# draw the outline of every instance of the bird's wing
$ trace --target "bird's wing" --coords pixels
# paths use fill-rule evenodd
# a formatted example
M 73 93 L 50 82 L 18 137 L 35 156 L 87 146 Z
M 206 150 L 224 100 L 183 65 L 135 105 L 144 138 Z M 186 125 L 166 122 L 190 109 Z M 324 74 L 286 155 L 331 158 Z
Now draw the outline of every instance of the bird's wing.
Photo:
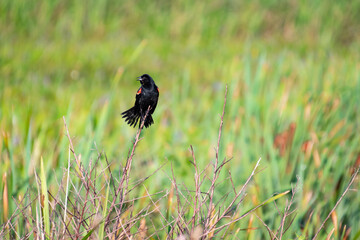
M 140 111 L 141 100 L 142 90 L 143 92 L 142 87 L 140 87 L 137 92 L 136 95 L 135 105 L 134 107 L 138 110 L 136 111 Z
M 142 87 L 140 87 L 137 92 L 136 95 L 136 97 L 142 93 Z

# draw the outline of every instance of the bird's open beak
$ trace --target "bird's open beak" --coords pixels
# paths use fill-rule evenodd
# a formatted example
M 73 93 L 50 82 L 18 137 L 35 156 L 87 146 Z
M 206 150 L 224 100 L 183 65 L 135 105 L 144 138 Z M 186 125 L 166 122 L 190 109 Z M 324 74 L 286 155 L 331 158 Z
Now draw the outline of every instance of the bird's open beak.
M 137 81 L 141 81 L 142 79 L 142 77 L 138 77 L 137 80 Z

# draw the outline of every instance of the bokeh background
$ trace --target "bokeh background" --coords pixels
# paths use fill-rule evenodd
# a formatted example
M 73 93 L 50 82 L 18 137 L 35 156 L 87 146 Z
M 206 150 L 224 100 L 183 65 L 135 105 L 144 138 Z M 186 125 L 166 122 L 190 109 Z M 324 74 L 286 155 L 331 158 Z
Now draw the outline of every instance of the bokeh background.
M 62 117 L 65 116 L 77 152 L 85 164 L 96 157 L 99 152 L 105 152 L 114 169 L 118 169 L 124 164 L 136 131 L 125 124 L 120 113 L 133 105 L 139 84 L 135 78 L 144 73 L 151 74 L 160 90 L 159 104 L 153 116 L 156 124 L 142 133 L 143 139 L 137 148 L 131 174 L 134 180 L 150 174 L 163 164 L 167 163 L 152 179 L 144 183 L 150 192 L 171 188 L 171 164 L 179 182 L 192 186 L 194 175 L 189 147 L 193 145 L 199 165 L 203 168 L 214 159 L 221 113 L 226 85 L 229 89 L 219 158 L 232 158 L 221 178 L 226 178 L 230 169 L 236 186 L 241 186 L 250 174 L 257 160 L 262 157 L 261 170 L 249 187 L 242 211 L 263 201 L 274 194 L 291 188 L 299 180 L 300 189 L 295 196 L 296 217 L 285 237 L 305 239 L 313 235 L 341 195 L 360 162 L 359 110 L 360 94 L 360 1 L 247 0 L 175 1 L 67 1 L 1 0 L 0 7 L 0 170 L 3 189 L 7 183 L 10 196 L 16 199 L 34 186 L 34 172 L 39 170 L 40 157 L 44 159 L 49 189 L 57 189 L 56 178 L 61 176 L 67 165 L 69 150 Z M 321 240 L 335 228 L 332 237 L 354 239 L 360 236 L 359 181 L 356 181 L 325 227 Z M 253 231 L 240 231 L 236 237 L 253 239 L 268 238 L 266 229 L 256 218 L 250 217 L 240 222 L 241 228 L 252 227 Z M 275 206 L 269 205 L 256 211 L 269 226 L 276 228 L 281 220 Z M 1 207 L 2 223 L 16 206 L 11 202 L 9 214 Z M 215 193 L 219 198 L 232 188 L 223 186 Z

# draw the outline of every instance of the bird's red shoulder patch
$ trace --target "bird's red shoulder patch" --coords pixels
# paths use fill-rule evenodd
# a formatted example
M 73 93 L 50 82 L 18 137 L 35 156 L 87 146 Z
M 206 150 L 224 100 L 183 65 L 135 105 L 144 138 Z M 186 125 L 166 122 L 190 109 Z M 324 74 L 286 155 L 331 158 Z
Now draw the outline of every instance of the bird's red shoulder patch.
M 138 95 L 141 94 L 142 90 L 142 88 L 139 88 L 139 89 L 136 94 Z
M 159 88 L 157 87 L 158 92 L 159 92 Z

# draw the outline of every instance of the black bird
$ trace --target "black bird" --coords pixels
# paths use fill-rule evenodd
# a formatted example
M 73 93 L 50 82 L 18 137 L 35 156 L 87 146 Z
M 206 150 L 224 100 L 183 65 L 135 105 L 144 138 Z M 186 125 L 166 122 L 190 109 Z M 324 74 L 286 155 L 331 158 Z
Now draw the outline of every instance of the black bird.
M 145 120 L 144 126 L 147 128 L 148 127 L 155 122 L 153 120 L 152 115 L 157 105 L 159 94 L 159 90 L 151 76 L 147 74 L 145 74 L 140 77 L 136 80 L 140 81 L 141 85 L 136 94 L 135 106 L 122 113 L 122 118 L 125 118 L 125 122 L 126 122 L 131 126 L 136 127 L 139 120 L 139 128 L 141 125 L 142 121 L 145 116 L 149 106 L 150 106 L 149 112 Z

